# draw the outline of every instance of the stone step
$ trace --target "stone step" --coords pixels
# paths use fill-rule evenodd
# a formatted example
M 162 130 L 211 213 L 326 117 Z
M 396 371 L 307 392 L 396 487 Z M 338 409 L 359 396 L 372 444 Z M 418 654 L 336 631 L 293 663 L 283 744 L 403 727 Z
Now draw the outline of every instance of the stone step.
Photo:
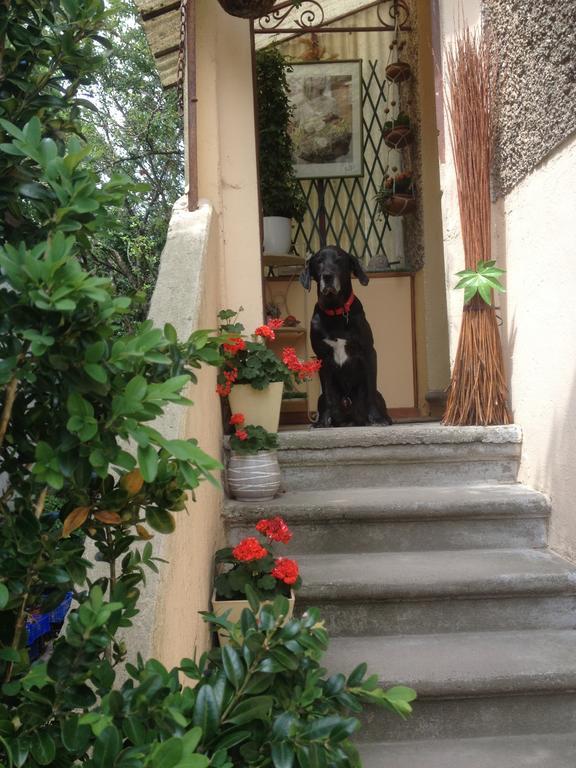
M 514 549 L 510 550 L 468 550 L 353 554 L 307 555 L 298 556 L 303 582 L 296 605 L 302 611 L 311 606 L 318 607 L 331 635 L 365 636 L 403 634 L 411 635 L 489 630 L 572 629 L 576 627 L 576 567 L 548 551 Z
M 230 542 L 235 543 L 247 535 L 253 535 L 253 527 L 260 518 L 281 515 L 290 525 L 294 536 L 286 551 L 304 553 L 319 553 L 467 549 L 475 548 L 544 547 L 546 542 L 546 527 L 550 504 L 545 496 L 519 484 L 499 485 L 479 485 L 455 486 L 351 488 L 289 492 L 270 502 L 247 502 L 227 501 L 224 508 L 224 516 Z
M 509 483 L 516 480 L 521 448 L 521 429 L 515 425 L 486 427 L 445 427 L 438 424 L 411 424 L 386 427 L 323 429 L 283 432 L 279 434 L 279 456 L 285 490 L 325 489 L 384 486 L 466 484 L 477 482 Z
M 576 733 L 542 733 L 488 738 L 436 740 L 425 740 L 413 742 L 383 743 L 362 744 L 360 752 L 364 768 L 398 768 L 403 765 L 412 768 L 573 768 L 576 764 Z
M 411 719 L 404 721 L 384 710 L 370 709 L 359 737 L 365 741 L 400 741 L 435 738 L 446 739 L 552 732 L 574 732 L 576 719 L 576 631 L 543 630 L 539 631 L 488 632 L 376 637 L 345 637 L 332 639 L 324 661 L 328 668 L 346 673 L 365 660 L 370 671 L 378 674 L 383 686 L 402 683 L 415 687 L 419 695 Z

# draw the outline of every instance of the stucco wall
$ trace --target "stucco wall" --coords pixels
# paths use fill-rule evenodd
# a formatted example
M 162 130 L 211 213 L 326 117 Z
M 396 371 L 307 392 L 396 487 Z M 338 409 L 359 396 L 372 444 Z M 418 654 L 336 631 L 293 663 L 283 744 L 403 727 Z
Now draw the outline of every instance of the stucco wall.
M 574 223 L 576 208 L 576 137 L 573 136 L 509 194 L 495 206 L 495 239 L 498 258 L 506 270 L 504 353 L 508 363 L 514 421 L 522 426 L 524 435 L 520 480 L 549 494 L 552 500 L 550 543 L 558 552 L 576 560 L 576 340 L 576 301 L 574 297 L 576 282 Z
M 576 3 L 572 0 L 537 2 L 533 0 L 483 0 L 483 13 L 493 38 L 493 50 L 498 63 L 498 83 L 497 92 L 499 101 L 495 166 L 495 189 L 500 194 L 508 192 L 540 163 L 556 147 L 576 130 L 576 22 Z

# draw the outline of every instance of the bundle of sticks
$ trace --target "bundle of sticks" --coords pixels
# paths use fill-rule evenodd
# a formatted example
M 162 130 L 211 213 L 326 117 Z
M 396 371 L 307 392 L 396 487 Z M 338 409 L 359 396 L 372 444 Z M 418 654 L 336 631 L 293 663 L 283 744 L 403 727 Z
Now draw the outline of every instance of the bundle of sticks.
M 455 40 L 445 51 L 448 92 L 447 104 L 449 129 L 456 174 L 461 226 L 466 268 L 475 270 L 479 261 L 491 259 L 491 215 L 490 176 L 493 142 L 492 124 L 493 110 L 494 67 L 489 42 L 481 33 L 475 35 L 466 29 L 459 32 Z M 507 402 L 507 389 L 498 323 L 494 306 L 488 304 L 477 294 L 464 307 L 459 341 L 448 393 L 447 405 L 443 423 L 449 425 L 490 425 L 511 423 Z

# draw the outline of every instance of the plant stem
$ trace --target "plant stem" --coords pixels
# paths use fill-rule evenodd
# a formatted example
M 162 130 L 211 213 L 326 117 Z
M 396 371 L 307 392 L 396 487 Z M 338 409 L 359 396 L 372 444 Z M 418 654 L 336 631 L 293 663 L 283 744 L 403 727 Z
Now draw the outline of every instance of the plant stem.
M 18 383 L 17 377 L 13 376 L 6 387 L 6 394 L 1 416 L 0 417 L 0 447 L 2 446 L 10 420 L 15 400 Z
M 45 486 L 39 495 L 35 507 L 35 515 L 38 520 L 40 518 L 44 510 L 47 495 L 48 491 L 48 486 Z
M 40 555 L 34 565 L 30 570 L 25 586 L 25 591 L 23 595 L 16 622 L 14 629 L 13 639 L 10 647 L 14 650 L 18 650 L 19 648 L 23 632 L 25 628 L 27 612 L 28 602 L 32 585 L 35 578 L 38 566 L 40 563 L 42 555 Z M 12 676 L 14 666 L 14 662 L 10 661 L 5 672 L 4 682 L 9 682 Z
M 110 582 L 109 587 L 109 595 L 111 601 L 112 599 L 112 595 L 117 583 L 116 562 L 116 557 L 111 557 L 109 561 Z M 109 528 L 105 528 L 105 537 L 109 550 L 112 550 L 113 539 L 112 534 Z M 105 655 L 108 662 L 112 665 L 112 649 L 110 643 L 106 648 Z

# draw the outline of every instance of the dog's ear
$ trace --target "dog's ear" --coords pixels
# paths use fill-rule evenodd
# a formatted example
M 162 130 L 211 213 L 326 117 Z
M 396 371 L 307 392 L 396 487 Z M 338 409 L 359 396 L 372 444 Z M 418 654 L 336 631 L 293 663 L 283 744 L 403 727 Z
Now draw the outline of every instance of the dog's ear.
M 355 256 L 349 255 L 351 271 L 358 279 L 361 285 L 366 286 L 369 282 L 369 278 L 363 267 L 360 262 Z
M 305 289 L 309 291 L 311 287 L 311 273 L 310 271 L 309 260 L 300 274 L 299 278 L 300 282 Z

